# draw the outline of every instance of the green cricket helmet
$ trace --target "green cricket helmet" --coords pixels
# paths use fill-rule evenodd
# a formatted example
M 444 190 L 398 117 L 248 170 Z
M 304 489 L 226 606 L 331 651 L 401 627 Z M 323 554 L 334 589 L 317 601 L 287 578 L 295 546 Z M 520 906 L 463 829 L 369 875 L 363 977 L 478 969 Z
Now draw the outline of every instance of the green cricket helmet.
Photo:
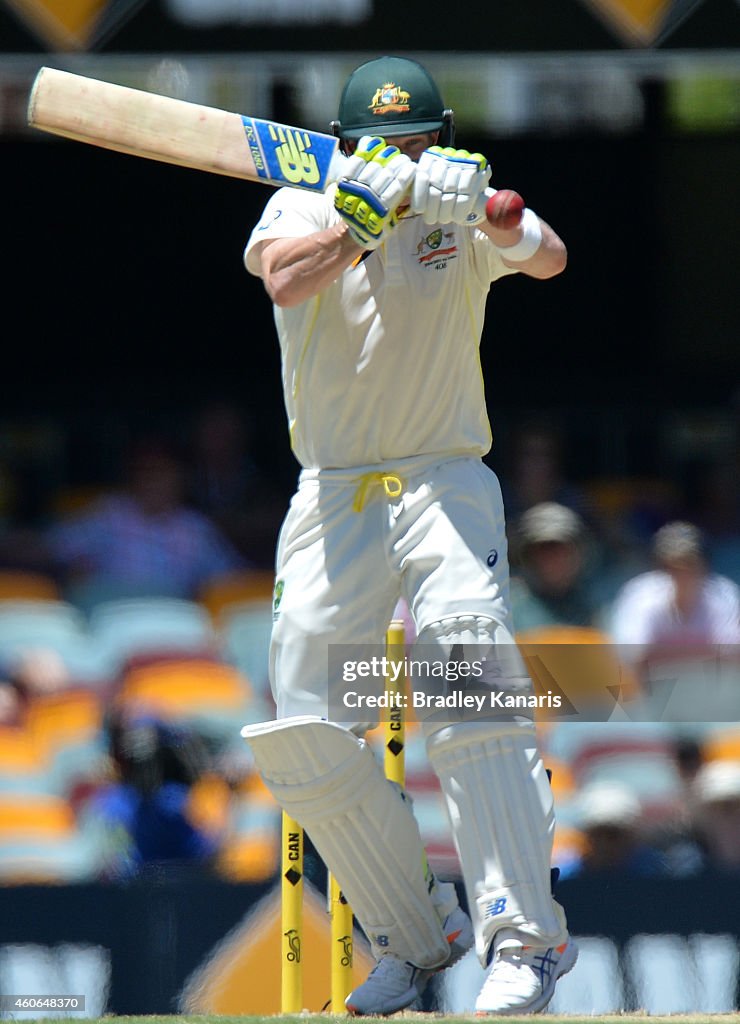
M 440 131 L 439 146 L 451 146 L 454 140 L 453 111 L 445 108 L 437 85 L 424 67 L 412 59 L 393 56 L 384 56 L 364 63 L 354 70 L 346 82 L 340 100 L 337 120 L 330 122 L 334 134 L 345 140 L 357 140 L 366 134 L 385 137 Z

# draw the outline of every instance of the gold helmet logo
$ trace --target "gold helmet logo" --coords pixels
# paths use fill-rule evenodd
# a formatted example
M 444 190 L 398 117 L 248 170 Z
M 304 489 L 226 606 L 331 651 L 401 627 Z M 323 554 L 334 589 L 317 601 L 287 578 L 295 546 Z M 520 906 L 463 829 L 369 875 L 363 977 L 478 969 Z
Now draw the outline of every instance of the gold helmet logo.
M 377 89 L 368 107 L 374 115 L 380 115 L 388 113 L 404 113 L 410 111 L 410 93 L 401 89 L 394 82 L 387 82 Z

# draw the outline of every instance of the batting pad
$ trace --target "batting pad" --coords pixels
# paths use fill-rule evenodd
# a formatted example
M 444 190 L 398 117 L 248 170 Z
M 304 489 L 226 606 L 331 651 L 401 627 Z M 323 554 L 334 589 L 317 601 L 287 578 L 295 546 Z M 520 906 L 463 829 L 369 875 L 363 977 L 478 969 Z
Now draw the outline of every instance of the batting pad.
M 563 910 L 551 897 L 550 864 L 554 826 L 553 800 L 549 780 L 538 750 L 534 729 L 530 723 L 482 721 L 448 725 L 426 738 L 429 758 L 441 784 L 473 915 L 478 956 L 485 967 L 493 940 L 497 947 L 506 942 L 544 947 L 557 946 L 568 938 Z
M 400 789 L 387 781 L 367 744 L 342 727 L 309 715 L 247 726 L 241 734 L 250 745 L 266 785 L 280 806 L 305 828 L 328 869 L 334 874 L 377 954 L 389 951 L 418 966 L 429 968 L 443 964 L 449 955 L 449 946 L 429 891 L 431 880 L 417 823 Z

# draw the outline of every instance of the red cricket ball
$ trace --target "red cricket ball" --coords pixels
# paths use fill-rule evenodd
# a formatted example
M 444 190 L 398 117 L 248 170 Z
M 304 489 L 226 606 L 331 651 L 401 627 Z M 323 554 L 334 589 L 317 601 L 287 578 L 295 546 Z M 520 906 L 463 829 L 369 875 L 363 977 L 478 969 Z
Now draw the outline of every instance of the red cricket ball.
M 486 216 L 488 221 L 492 226 L 504 230 L 511 230 L 519 225 L 525 206 L 524 201 L 518 193 L 512 190 L 504 189 L 498 191 L 487 200 L 486 207 Z

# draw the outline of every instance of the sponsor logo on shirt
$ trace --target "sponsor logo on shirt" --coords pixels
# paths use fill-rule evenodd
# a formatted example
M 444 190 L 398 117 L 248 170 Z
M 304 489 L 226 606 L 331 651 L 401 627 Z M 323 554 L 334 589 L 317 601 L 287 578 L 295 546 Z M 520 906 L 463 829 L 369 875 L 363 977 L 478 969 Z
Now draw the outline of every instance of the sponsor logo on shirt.
M 446 231 L 440 227 L 423 237 L 418 241 L 414 255 L 416 256 L 418 264 L 424 266 L 425 269 L 430 268 L 440 270 L 446 267 L 449 260 L 457 258 L 458 252 L 454 230 Z
M 258 225 L 257 230 L 262 231 L 266 230 L 268 228 L 281 216 L 283 211 L 280 209 L 278 209 L 273 212 L 271 219 L 262 222 Z
M 276 621 L 279 616 L 280 606 L 282 599 L 285 585 L 283 580 L 277 579 L 275 583 L 273 595 L 273 620 Z

